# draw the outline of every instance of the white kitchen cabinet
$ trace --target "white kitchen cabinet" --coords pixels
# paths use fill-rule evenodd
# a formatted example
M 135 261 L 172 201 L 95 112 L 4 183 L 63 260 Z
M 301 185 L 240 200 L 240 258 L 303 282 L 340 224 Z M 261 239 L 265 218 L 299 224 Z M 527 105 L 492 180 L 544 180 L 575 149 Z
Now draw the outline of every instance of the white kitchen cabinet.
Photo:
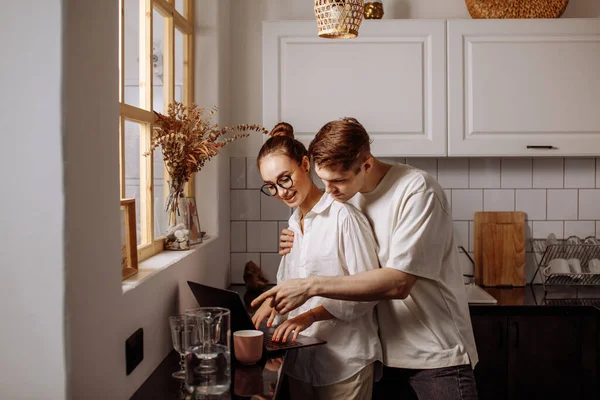
M 554 19 L 550 20 L 448 20 L 448 100 L 449 156 L 583 156 L 600 154 L 600 19 Z
M 446 39 L 446 20 L 383 20 L 363 22 L 358 39 L 336 40 L 318 38 L 316 21 L 265 22 L 263 26 L 263 123 L 268 129 L 281 120 L 293 124 L 297 138 L 307 144 L 326 122 L 348 116 L 356 117 L 365 127 L 373 139 L 372 150 L 376 156 L 445 156 L 447 152 Z

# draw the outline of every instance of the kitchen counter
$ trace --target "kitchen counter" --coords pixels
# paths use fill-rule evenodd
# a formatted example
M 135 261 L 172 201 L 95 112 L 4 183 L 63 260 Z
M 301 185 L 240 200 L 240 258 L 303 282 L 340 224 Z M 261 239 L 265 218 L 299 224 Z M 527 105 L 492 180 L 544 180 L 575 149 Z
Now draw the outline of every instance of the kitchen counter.
M 509 313 L 522 315 L 533 314 L 539 315 L 544 314 L 583 315 L 592 312 L 600 312 L 600 289 L 587 289 L 584 297 L 579 293 L 579 299 L 574 292 L 554 293 L 551 299 L 545 297 L 544 289 L 542 285 L 528 285 L 524 287 L 506 288 L 485 287 L 484 290 L 499 302 L 496 304 L 469 304 L 470 311 L 472 315 L 500 315 Z

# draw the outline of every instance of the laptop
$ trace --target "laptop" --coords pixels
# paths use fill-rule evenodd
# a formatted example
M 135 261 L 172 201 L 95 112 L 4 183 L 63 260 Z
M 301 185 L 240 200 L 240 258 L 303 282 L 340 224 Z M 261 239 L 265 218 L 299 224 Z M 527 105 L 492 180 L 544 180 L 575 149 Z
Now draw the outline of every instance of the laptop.
M 231 313 L 231 333 L 240 330 L 254 330 L 255 328 L 242 300 L 237 292 L 213 287 L 189 281 L 187 282 L 200 307 L 221 307 L 229 309 Z M 285 343 L 272 341 L 273 328 L 260 327 L 264 334 L 263 353 L 271 355 L 284 350 L 309 347 L 326 343 L 326 341 L 306 336 L 300 334 L 295 342 L 288 340 Z

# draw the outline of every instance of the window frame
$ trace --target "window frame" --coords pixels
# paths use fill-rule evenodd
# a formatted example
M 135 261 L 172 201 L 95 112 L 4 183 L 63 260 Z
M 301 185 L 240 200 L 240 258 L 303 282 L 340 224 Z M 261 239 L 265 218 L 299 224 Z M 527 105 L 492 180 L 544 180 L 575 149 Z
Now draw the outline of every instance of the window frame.
M 141 244 L 137 246 L 138 261 L 142 261 L 164 250 L 164 236 L 154 237 L 154 181 L 153 156 L 143 156 L 150 148 L 152 126 L 156 119 L 153 102 L 153 15 L 156 10 L 164 19 L 163 85 L 164 95 L 164 110 L 174 100 L 175 88 L 175 30 L 179 30 L 183 37 L 183 81 L 182 100 L 185 105 L 192 105 L 194 97 L 194 83 L 193 79 L 194 63 L 194 0 L 183 0 L 183 15 L 176 10 L 175 0 L 139 0 L 139 107 L 125 103 L 124 97 L 125 89 L 125 41 L 124 0 L 119 0 L 119 99 L 120 107 L 119 130 L 120 197 L 125 198 L 125 120 L 140 124 L 140 202 L 135 206 L 140 208 Z M 194 194 L 193 176 L 184 189 L 187 196 Z M 165 181 L 169 177 L 165 169 L 164 173 Z M 169 186 L 164 184 L 165 192 Z

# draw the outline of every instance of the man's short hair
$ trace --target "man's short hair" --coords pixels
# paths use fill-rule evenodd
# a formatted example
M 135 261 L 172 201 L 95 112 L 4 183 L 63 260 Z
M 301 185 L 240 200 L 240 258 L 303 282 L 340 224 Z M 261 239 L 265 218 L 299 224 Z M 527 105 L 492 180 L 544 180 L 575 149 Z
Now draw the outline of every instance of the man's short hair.
M 347 117 L 339 120 L 329 122 L 322 127 L 310 144 L 308 149 L 309 155 L 315 164 L 321 168 L 326 167 L 336 169 L 351 170 L 370 155 L 370 138 L 364 127 L 355 118 Z

